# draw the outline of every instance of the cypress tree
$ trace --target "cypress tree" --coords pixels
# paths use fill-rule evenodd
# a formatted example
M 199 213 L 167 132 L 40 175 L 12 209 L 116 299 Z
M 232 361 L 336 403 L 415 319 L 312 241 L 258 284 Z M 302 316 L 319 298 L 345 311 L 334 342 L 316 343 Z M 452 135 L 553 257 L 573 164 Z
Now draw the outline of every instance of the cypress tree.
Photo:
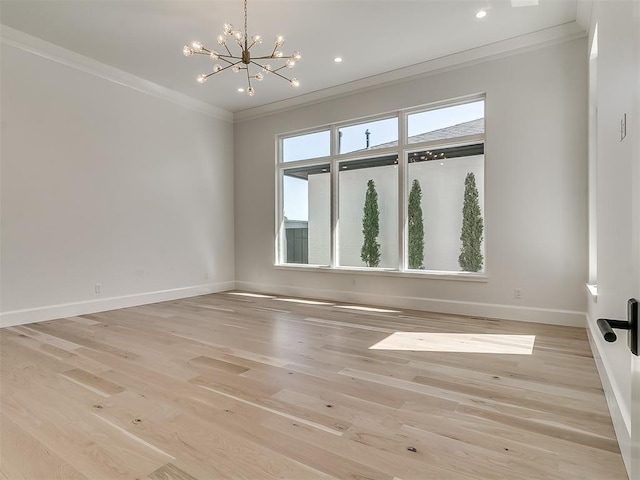
M 363 244 L 361 250 L 361 258 L 368 267 L 377 267 L 380 262 L 380 244 L 376 242 L 379 234 L 379 218 L 378 197 L 374 182 L 371 178 L 368 182 L 368 186 L 365 199 L 363 219 Z
M 475 175 L 470 171 L 466 176 L 465 181 L 464 200 L 462 213 L 463 217 L 461 233 L 460 239 L 462 243 L 459 259 L 459 264 L 463 271 L 478 272 L 482 269 L 483 263 L 483 256 L 481 250 L 481 246 L 483 238 L 483 220 L 479 203 L 479 196 L 475 180 Z
M 424 253 L 424 235 L 423 214 L 421 205 L 422 193 L 420 184 L 418 180 L 414 178 L 409 196 L 408 209 L 408 265 L 410 269 L 423 269 Z

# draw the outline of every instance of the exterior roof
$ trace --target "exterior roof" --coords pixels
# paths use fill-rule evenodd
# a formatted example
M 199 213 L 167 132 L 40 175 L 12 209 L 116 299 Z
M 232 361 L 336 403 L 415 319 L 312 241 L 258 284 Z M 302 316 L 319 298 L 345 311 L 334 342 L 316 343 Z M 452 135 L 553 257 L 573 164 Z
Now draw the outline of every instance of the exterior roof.
M 420 134 L 409 137 L 409 144 L 460 137 L 479 134 L 484 132 L 484 117 L 466 122 Z M 388 142 L 381 144 L 372 146 L 365 150 L 369 150 L 389 147 L 397 145 L 397 142 Z
M 419 143 L 429 141 L 479 134 L 484 132 L 484 118 L 480 118 L 429 132 L 427 132 L 413 136 L 409 138 L 409 143 Z

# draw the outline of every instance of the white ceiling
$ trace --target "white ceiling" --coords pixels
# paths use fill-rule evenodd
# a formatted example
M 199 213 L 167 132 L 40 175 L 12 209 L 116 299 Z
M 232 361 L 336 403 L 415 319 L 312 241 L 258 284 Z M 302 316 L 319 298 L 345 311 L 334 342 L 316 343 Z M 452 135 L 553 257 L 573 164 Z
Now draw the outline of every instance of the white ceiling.
M 259 33 L 266 41 L 253 54 L 267 53 L 276 34 L 285 35 L 284 53 L 300 50 L 303 57 L 295 68 L 285 72 L 300 79 L 301 86 L 295 90 L 283 80 L 270 76 L 262 82 L 255 82 L 256 94 L 253 98 L 236 92 L 237 87 L 246 85 L 246 76 L 226 71 L 211 77 L 203 86 L 195 82 L 197 74 L 210 72 L 214 62 L 205 56 L 183 57 L 182 46 L 196 39 L 211 49 L 217 48 L 216 38 L 226 21 L 240 27 L 243 21 L 242 0 L 1 0 L 0 20 L 3 24 L 231 112 L 236 112 L 332 87 L 444 56 L 576 21 L 577 0 L 540 0 L 538 6 L 514 8 L 509 0 L 429 0 L 415 1 L 393 0 L 347 0 L 248 0 L 249 34 Z M 482 21 L 475 18 L 475 12 L 484 7 L 489 13 Z M 338 55 L 344 58 L 342 65 L 334 63 L 333 58 Z

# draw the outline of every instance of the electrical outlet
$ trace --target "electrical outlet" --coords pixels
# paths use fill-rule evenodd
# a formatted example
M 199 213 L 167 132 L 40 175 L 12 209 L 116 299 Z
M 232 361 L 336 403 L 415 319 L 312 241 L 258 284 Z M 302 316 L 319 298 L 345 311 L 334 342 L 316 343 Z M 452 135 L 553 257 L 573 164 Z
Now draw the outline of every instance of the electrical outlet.
M 102 292 L 102 284 L 98 283 L 99 284 L 95 284 L 95 293 L 97 294 L 101 294 Z
M 522 292 L 520 288 L 515 288 L 514 291 L 514 298 L 519 299 L 523 298 L 522 297 Z

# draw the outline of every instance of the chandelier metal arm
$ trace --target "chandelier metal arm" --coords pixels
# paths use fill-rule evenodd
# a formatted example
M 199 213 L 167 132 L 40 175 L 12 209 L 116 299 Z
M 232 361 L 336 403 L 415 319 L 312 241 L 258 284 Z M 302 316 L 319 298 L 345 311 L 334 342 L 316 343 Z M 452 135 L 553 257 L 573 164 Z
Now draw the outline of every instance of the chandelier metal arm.
M 202 46 L 200 51 L 193 51 L 193 54 L 210 56 L 213 52 L 205 47 L 206 46 Z M 223 58 L 224 57 L 228 58 L 241 59 L 240 57 L 237 57 L 232 54 L 228 48 L 226 44 L 224 45 L 229 55 L 223 55 L 216 52 L 219 58 Z
M 259 60 L 271 59 L 280 60 L 284 60 L 293 56 L 291 55 L 284 56 L 286 55 L 279 57 L 271 55 L 266 55 L 268 56 L 251 57 L 254 59 Z
M 289 82 L 291 82 L 291 79 L 277 72 L 282 68 L 285 68 L 283 67 L 282 67 L 275 70 L 270 70 L 267 72 L 272 73 L 288 81 Z M 252 60 L 251 63 L 263 69 L 265 69 L 265 67 L 256 62 Z
M 219 55 L 219 59 L 230 64 L 236 65 L 235 64 L 241 63 L 242 59 L 239 57 L 233 56 Z M 234 62 L 228 59 L 238 60 L 236 61 L 238 62 Z
M 217 60 L 218 59 L 224 61 L 228 63 L 240 63 L 241 62 L 233 62 L 227 59 L 239 60 L 237 61 L 242 61 L 242 59 L 243 58 L 232 55 L 226 55 L 218 54 Z M 202 52 L 194 52 L 194 54 L 204 55 L 209 56 L 211 52 L 204 47 Z
M 231 63 L 217 71 L 212 72 L 206 75 L 206 79 L 207 78 L 213 75 L 221 72 L 233 67 L 234 66 L 241 62 L 237 62 L 235 63 Z

